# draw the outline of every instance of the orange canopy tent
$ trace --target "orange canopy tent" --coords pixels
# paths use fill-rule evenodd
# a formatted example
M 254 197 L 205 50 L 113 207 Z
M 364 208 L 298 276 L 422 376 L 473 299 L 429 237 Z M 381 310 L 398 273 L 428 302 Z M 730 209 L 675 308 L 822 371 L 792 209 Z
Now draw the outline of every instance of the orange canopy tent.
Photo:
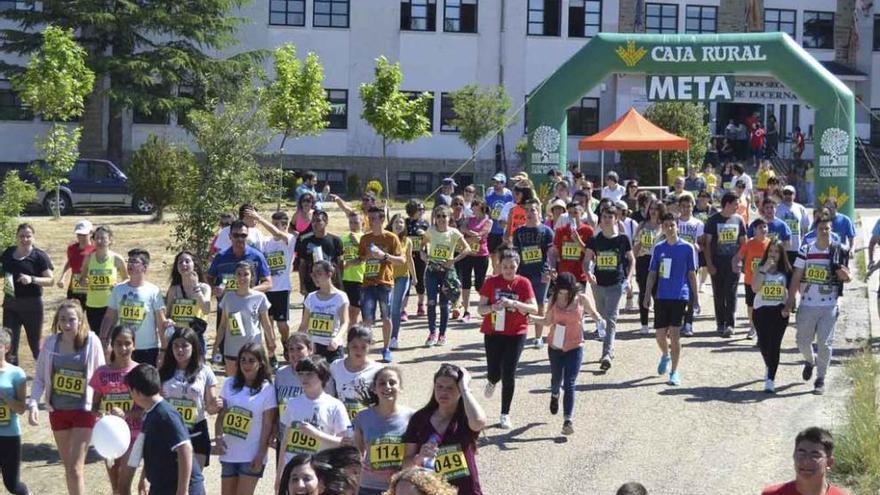
M 601 150 L 601 169 L 602 177 L 604 181 L 604 150 L 624 151 L 645 150 L 660 150 L 660 185 L 663 186 L 662 159 L 662 150 L 689 151 L 689 143 L 687 139 L 675 135 L 664 130 L 647 120 L 632 107 L 629 111 L 608 127 L 593 135 L 580 140 L 578 144 L 579 158 L 580 163 L 580 150 Z M 687 159 L 689 167 L 689 152 Z

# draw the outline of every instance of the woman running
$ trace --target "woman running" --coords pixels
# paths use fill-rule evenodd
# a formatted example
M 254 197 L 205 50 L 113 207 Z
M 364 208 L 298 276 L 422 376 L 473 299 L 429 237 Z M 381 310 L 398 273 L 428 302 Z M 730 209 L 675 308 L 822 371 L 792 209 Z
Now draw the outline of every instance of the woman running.
M 234 378 L 225 380 L 221 394 L 224 406 L 218 415 L 215 424 L 216 449 L 221 456 L 222 475 L 221 495 L 252 495 L 264 472 L 268 450 L 273 441 L 272 435 L 277 415 L 277 405 L 274 388 L 271 383 L 272 371 L 265 349 L 259 343 L 249 342 L 241 347 L 238 356 L 239 361 Z
M 793 271 L 786 254 L 785 249 L 779 240 L 772 240 L 752 277 L 752 289 L 755 293 L 754 308 L 755 325 L 758 336 L 758 343 L 766 368 L 764 392 L 775 393 L 775 378 L 779 362 L 781 343 L 789 321 L 789 313 L 785 308 L 788 284 Z
M 412 247 L 414 255 L 413 260 L 415 267 L 415 287 L 418 298 L 417 305 L 417 316 L 426 316 L 425 301 L 425 278 L 426 262 L 422 254 L 423 250 L 422 240 L 424 235 L 430 227 L 429 223 L 423 219 L 425 208 L 424 204 L 416 200 L 411 200 L 405 205 L 406 219 L 406 234 L 412 242 Z M 401 316 L 401 321 L 407 321 L 405 312 Z M 404 302 L 403 307 L 407 307 L 408 295 Z
M 8 247 L 0 256 L 0 262 L 4 277 L 3 325 L 11 330 L 13 337 L 9 354 L 9 361 L 13 364 L 18 365 L 18 351 L 22 327 L 25 331 L 28 344 L 35 360 L 40 353 L 40 339 L 44 320 L 43 295 L 43 287 L 51 287 L 53 280 L 53 265 L 47 253 L 34 245 L 34 229 L 30 224 L 22 223 L 16 229 L 16 245 Z
M 89 384 L 97 369 L 105 364 L 104 351 L 100 339 L 94 332 L 90 332 L 83 310 L 76 299 L 62 302 L 55 315 L 52 326 L 54 333 L 44 341 L 43 349 L 47 352 L 41 353 L 36 364 L 31 395 L 28 401 L 28 418 L 30 426 L 39 426 L 38 403 L 44 394 L 50 410 L 49 415 L 50 424 L 65 472 L 68 495 L 85 495 L 84 466 L 96 418 L 92 412 L 93 391 Z
M 639 289 L 638 301 L 639 315 L 641 325 L 640 334 L 647 336 L 650 332 L 648 325 L 649 311 L 644 305 L 644 298 L 652 295 L 646 294 L 646 288 L 652 251 L 655 244 L 659 241 L 661 234 L 661 218 L 666 212 L 666 206 L 660 201 L 655 199 L 648 206 L 648 218 L 640 224 L 636 232 L 636 240 L 633 248 L 636 258 L 636 278 Z
M 401 471 L 393 476 L 388 489 L 384 495 L 455 495 L 458 493 L 455 487 L 451 485 L 428 470 L 418 467 L 414 467 Z
M 330 370 L 331 378 L 326 388 L 331 395 L 342 401 L 350 420 L 354 420 L 357 414 L 366 408 L 365 401 L 369 396 L 369 389 L 375 374 L 382 366 L 368 358 L 372 341 L 372 330 L 365 326 L 353 326 L 347 332 L 348 357 L 330 363 Z
M 306 454 L 297 454 L 290 459 L 281 472 L 279 479 L 278 495 L 341 495 L 350 493 L 352 482 L 344 472 L 316 459 L 314 456 Z
M 404 468 L 428 466 L 432 465 L 439 476 L 456 487 L 459 495 L 477 495 L 482 494 L 476 458 L 477 440 L 486 423 L 485 413 L 469 389 L 470 375 L 466 369 L 450 364 L 442 364 L 434 376 L 432 395 L 428 403 L 411 417 L 403 439 L 406 449 Z
M 132 355 L 135 345 L 135 327 L 119 325 L 113 328 L 110 335 L 111 353 L 109 363 L 97 369 L 91 379 L 89 385 L 93 390 L 92 412 L 99 417 L 109 414 L 124 418 L 130 429 L 130 441 L 128 451 L 111 465 L 106 465 L 113 494 L 130 494 L 132 481 L 136 470 L 128 466 L 128 457 L 135 440 L 141 429 L 143 410 L 137 407 L 133 400 L 128 386 L 125 381 L 126 374 L 139 364 L 132 360 Z
M 21 455 L 21 430 L 18 415 L 25 413 L 26 389 L 27 376 L 21 368 L 6 361 L 6 356 L 11 347 L 12 334 L 9 329 L 0 327 L 0 396 L 3 400 L 0 410 L 0 470 L 6 490 L 13 495 L 29 495 L 30 491 L 20 479 Z
M 471 205 L 472 216 L 466 220 L 465 227 L 462 233 L 470 248 L 470 255 L 460 260 L 457 265 L 458 272 L 462 285 L 462 305 L 464 309 L 460 322 L 470 323 L 470 295 L 472 286 L 479 292 L 485 280 L 489 264 L 488 235 L 494 223 L 489 216 L 486 201 L 481 198 L 473 198 Z
M 502 399 L 500 425 L 503 429 L 511 429 L 509 414 L 514 393 L 516 369 L 526 339 L 528 328 L 527 315 L 538 311 L 532 286 L 527 278 L 516 274 L 519 263 L 519 254 L 512 250 L 506 250 L 501 253 L 500 268 L 502 274 L 488 278 L 480 293 L 479 314 L 484 318 L 480 329 L 484 336 L 487 364 L 487 382 L 484 389 L 484 396 L 488 399 L 492 397 L 497 383 L 502 381 Z
M 236 288 L 235 292 L 227 291 L 220 303 L 218 309 L 222 311 L 222 315 L 214 350 L 215 355 L 219 353 L 218 345 L 222 341 L 225 360 L 226 377 L 238 376 L 237 365 L 240 360 L 239 351 L 246 343 L 260 344 L 265 332 L 267 347 L 274 356 L 275 344 L 274 328 L 268 316 L 269 303 L 265 293 L 251 289 L 252 267 L 249 262 L 243 261 L 238 263 L 235 270 Z
M 172 268 L 170 286 L 166 294 L 166 308 L 170 308 L 169 316 L 176 326 L 189 327 L 197 333 L 202 350 L 203 357 L 207 349 L 204 334 L 207 328 L 206 316 L 211 310 L 211 288 L 205 281 L 201 266 L 196 262 L 193 254 L 188 251 L 182 251 L 176 255 Z
M 334 265 L 324 259 L 313 264 L 311 275 L 313 280 L 319 289 L 307 295 L 303 304 L 303 314 L 298 331 L 309 334 L 314 345 L 314 352 L 331 362 L 343 358 L 343 351 L 341 330 L 348 327 L 348 298 L 345 292 L 335 287 L 332 282 L 336 270 Z
M 100 226 L 95 229 L 93 236 L 96 249 L 88 256 L 83 265 L 80 282 L 82 286 L 86 287 L 86 298 L 85 311 L 88 318 L 88 324 L 93 332 L 98 333 L 109 302 L 112 288 L 118 283 L 122 282 L 128 278 L 127 265 L 126 260 L 120 255 L 110 250 L 113 240 L 113 234 L 109 227 Z
M 74 231 L 77 241 L 67 246 L 66 254 L 67 258 L 58 278 L 57 287 L 63 289 L 65 286 L 64 277 L 69 269 L 71 273 L 67 291 L 67 299 L 76 299 L 80 301 L 81 305 L 85 306 L 86 298 L 86 287 L 81 284 L 81 273 L 84 262 L 89 255 L 96 249 L 92 241 L 92 224 L 87 220 L 81 220 L 75 224 Z
M 456 262 L 470 254 L 470 250 L 462 235 L 457 229 L 450 227 L 451 210 L 447 206 L 439 205 L 432 210 L 432 225 L 425 234 L 423 238 L 423 243 L 427 251 L 427 266 L 425 278 L 428 301 L 428 317 L 429 335 L 424 343 L 427 348 L 436 345 L 446 345 L 446 332 L 449 318 L 450 302 L 443 287 Z M 439 334 L 437 323 L 437 313 L 438 299 L 440 308 Z M 460 254 L 454 256 L 455 251 Z
M 412 238 L 407 235 L 405 218 L 400 214 L 395 214 L 391 219 L 387 229 L 397 235 L 403 248 L 405 263 L 398 265 L 393 265 L 394 285 L 392 295 L 391 311 L 392 319 L 392 334 L 389 348 L 397 351 L 399 333 L 405 307 L 405 299 L 412 282 L 416 277 L 416 268 L 414 262 L 414 255 Z
M 161 394 L 180 415 L 189 431 L 195 459 L 203 470 L 210 462 L 211 441 L 207 419 L 208 414 L 216 414 L 222 410 L 224 405 L 218 394 L 218 381 L 210 365 L 205 363 L 205 356 L 200 345 L 199 338 L 193 330 L 185 327 L 177 327 L 169 340 L 159 373 L 162 384 Z
M 288 233 L 301 235 L 311 229 L 312 212 L 314 211 L 316 202 L 313 194 L 309 192 L 305 192 L 298 198 L 296 208 L 288 228 Z
M 313 350 L 313 346 L 311 338 L 308 334 L 300 332 L 295 332 L 290 336 L 285 344 L 284 357 L 289 364 L 280 368 L 276 373 L 274 382 L 279 410 L 279 420 L 284 414 L 287 400 L 303 394 L 302 385 L 295 368 L 297 363 L 301 360 L 312 355 Z

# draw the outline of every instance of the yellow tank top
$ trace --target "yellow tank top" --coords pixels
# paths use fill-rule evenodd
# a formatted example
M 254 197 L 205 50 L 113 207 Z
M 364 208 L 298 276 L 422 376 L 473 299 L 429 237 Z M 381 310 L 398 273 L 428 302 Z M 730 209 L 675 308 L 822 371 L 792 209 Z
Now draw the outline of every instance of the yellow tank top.
M 115 257 L 112 252 L 108 252 L 106 259 L 102 262 L 99 262 L 96 255 L 90 255 L 87 268 L 87 281 L 88 285 L 86 303 L 86 307 L 97 308 L 108 307 L 110 294 L 113 287 L 118 281 L 118 274 L 115 263 Z
M 191 326 L 189 325 L 195 318 L 204 319 L 204 315 L 202 309 L 197 300 L 181 297 L 179 298 L 174 298 L 172 304 L 170 318 L 176 323 L 185 326 Z

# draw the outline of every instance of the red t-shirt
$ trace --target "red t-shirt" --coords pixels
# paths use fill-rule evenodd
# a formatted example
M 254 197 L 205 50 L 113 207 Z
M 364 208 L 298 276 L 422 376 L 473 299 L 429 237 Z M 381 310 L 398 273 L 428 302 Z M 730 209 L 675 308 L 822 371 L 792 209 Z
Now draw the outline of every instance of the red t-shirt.
M 802 495 L 796 488 L 794 480 L 786 483 L 769 486 L 762 491 L 762 495 Z M 847 492 L 837 487 L 830 485 L 826 495 L 847 495 Z
M 572 232 L 570 224 L 565 224 L 556 229 L 553 242 L 559 254 L 559 261 L 557 267 L 557 273 L 570 272 L 581 282 L 586 282 L 587 277 L 584 268 L 584 264 L 585 248 L 580 246 L 574 238 Z M 577 230 L 578 235 L 586 247 L 587 242 L 594 234 L 594 230 L 589 225 L 581 224 Z
M 502 297 L 524 302 L 535 299 L 534 291 L 528 279 L 520 275 L 516 275 L 512 281 L 505 280 L 501 274 L 487 278 L 480 291 L 480 295 L 488 298 L 490 304 L 494 304 Z M 484 316 L 480 332 L 489 335 L 499 335 L 514 336 L 527 334 L 528 326 L 527 316 L 517 311 L 506 310 L 504 318 L 504 331 L 495 331 L 495 319 L 494 312 Z
M 751 137 L 751 147 L 754 149 L 758 149 L 763 148 L 766 131 L 761 128 L 753 130 Z
M 84 249 L 80 249 L 78 243 L 72 243 L 67 248 L 67 257 L 70 268 L 75 275 L 81 273 L 82 266 L 86 257 L 95 251 L 95 246 L 91 244 L 87 245 Z
M 506 235 L 509 239 L 517 229 L 526 224 L 526 209 L 519 205 L 514 205 L 509 212 L 509 220 L 508 222 Z

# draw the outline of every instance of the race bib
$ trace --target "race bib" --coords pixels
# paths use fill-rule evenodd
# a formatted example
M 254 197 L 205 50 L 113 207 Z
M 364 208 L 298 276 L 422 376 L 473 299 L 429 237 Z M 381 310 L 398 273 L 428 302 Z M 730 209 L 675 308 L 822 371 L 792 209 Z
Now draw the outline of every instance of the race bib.
M 12 413 L 8 406 L 4 402 L 0 407 L 0 427 L 5 426 L 10 426 L 12 419 Z
M 145 303 L 138 301 L 132 301 L 131 300 L 123 302 L 119 309 L 119 319 L 123 322 L 139 326 L 144 321 L 146 314 Z
M 378 277 L 380 272 L 381 266 L 381 261 L 374 259 L 370 259 L 366 261 L 364 274 L 365 278 L 373 278 Z
M 237 278 L 236 280 L 235 274 L 227 274 L 223 276 L 223 280 L 225 284 L 225 290 L 234 291 L 238 289 Z
M 14 289 L 14 282 L 12 273 L 6 272 L 4 280 L 4 292 L 7 296 L 14 297 L 15 294 Z
M 83 371 L 60 368 L 53 375 L 52 383 L 53 387 L 52 393 L 55 394 L 65 395 L 69 397 L 81 398 L 85 396 L 86 384 L 85 372 Z
M 436 473 L 448 481 L 469 476 L 470 474 L 469 468 L 463 452 L 459 444 L 440 447 L 435 458 L 435 469 Z
M 88 289 L 94 291 L 107 291 L 111 289 L 114 281 L 112 275 L 112 270 L 89 269 L 88 284 L 89 284 Z
M 285 267 L 285 256 L 283 251 L 273 251 L 275 252 L 266 253 L 266 259 L 270 272 L 275 273 L 279 272 L 284 271 Z
M 615 251 L 600 251 L 596 258 L 596 268 L 603 271 L 616 270 L 618 265 L 618 253 Z
M 431 261 L 440 262 L 444 262 L 449 260 L 451 256 L 451 251 L 450 247 L 446 245 L 439 244 L 431 246 L 430 257 L 429 255 Z
M 332 315 L 317 313 L 311 313 L 308 322 L 308 332 L 311 336 L 330 338 L 333 336 L 334 323 L 335 317 Z
M 479 251 L 480 247 L 480 240 L 481 239 L 477 238 L 475 239 L 471 239 L 468 243 L 469 249 L 474 252 L 475 252 Z
M 420 236 L 410 236 L 410 239 L 412 243 L 412 247 L 413 251 L 420 251 L 422 248 L 422 237 Z
M 663 258 L 659 265 L 659 277 L 664 279 L 668 279 L 671 274 L 672 258 Z
M 760 265 L 761 259 L 756 257 L 757 258 L 752 258 L 751 263 L 751 272 L 754 273 L 754 272 L 758 271 Z
M 654 241 L 655 235 L 654 231 L 647 230 L 643 230 L 639 236 L 639 241 L 643 249 L 648 250 L 652 248 Z
M 234 336 L 243 336 L 243 324 L 241 314 L 240 312 L 230 313 L 228 319 L 230 335 Z
M 223 433 L 237 437 L 237 438 L 246 439 L 250 430 L 252 419 L 252 412 L 246 409 L 236 406 L 232 406 L 225 414 L 223 419 L 222 428 Z
M 738 225 L 718 224 L 718 243 L 723 244 L 735 244 L 737 240 L 739 229 Z
M 689 243 L 694 244 L 695 242 L 695 237 L 689 234 L 680 234 L 680 238 L 685 241 Z
M 785 290 L 783 283 L 778 281 L 765 281 L 761 288 L 761 296 L 765 301 L 772 302 L 783 302 Z
M 343 250 L 343 261 L 349 262 L 355 259 L 359 256 L 359 246 L 355 244 L 356 245 L 346 245 Z
M 301 432 L 297 429 L 292 427 L 288 431 L 288 438 L 286 444 L 286 451 L 293 454 L 307 454 L 312 455 L 318 452 L 319 448 L 319 441 L 314 437 Z
M 503 205 L 499 203 L 497 206 L 494 206 L 491 211 L 490 216 L 493 221 L 497 220 L 500 216 L 503 209 Z
M 571 260 L 576 261 L 580 260 L 582 252 L 582 246 L 576 242 L 564 242 L 562 248 L 562 256 L 563 260 Z
M 376 440 L 371 444 L 369 453 L 370 465 L 373 470 L 398 470 L 402 465 L 404 459 L 405 447 L 401 437 L 384 437 Z
M 352 399 L 344 399 L 343 403 L 348 414 L 350 421 L 354 421 L 355 417 L 366 408 L 362 402 Z
M 172 309 L 171 316 L 172 320 L 184 322 L 190 322 L 197 316 L 197 308 L 195 300 L 189 299 L 176 299 L 172 305 Z
M 170 405 L 176 410 L 183 420 L 186 425 L 190 429 L 195 426 L 198 415 L 198 408 L 195 401 L 188 399 L 175 399 L 167 399 Z
M 113 408 L 117 408 L 121 410 L 125 413 L 131 412 L 134 404 L 130 393 L 125 393 L 118 393 L 108 394 L 102 397 L 101 408 L 106 414 L 110 414 Z
M 800 235 L 800 222 L 795 218 L 790 218 L 785 220 L 786 225 L 790 228 L 792 235 L 796 236 Z
M 529 264 L 540 263 L 542 259 L 542 252 L 540 246 L 527 246 L 522 248 L 522 262 L 525 264 Z
M 87 287 L 82 284 L 81 281 L 80 274 L 71 274 L 71 282 L 70 286 L 72 294 L 87 294 Z
M 827 266 L 812 264 L 808 264 L 804 272 L 804 278 L 807 283 L 818 284 L 825 284 L 829 279 L 829 272 Z
M 768 232 L 767 235 L 768 239 L 772 240 L 770 241 L 774 241 L 778 240 L 779 236 L 780 235 L 776 232 Z

